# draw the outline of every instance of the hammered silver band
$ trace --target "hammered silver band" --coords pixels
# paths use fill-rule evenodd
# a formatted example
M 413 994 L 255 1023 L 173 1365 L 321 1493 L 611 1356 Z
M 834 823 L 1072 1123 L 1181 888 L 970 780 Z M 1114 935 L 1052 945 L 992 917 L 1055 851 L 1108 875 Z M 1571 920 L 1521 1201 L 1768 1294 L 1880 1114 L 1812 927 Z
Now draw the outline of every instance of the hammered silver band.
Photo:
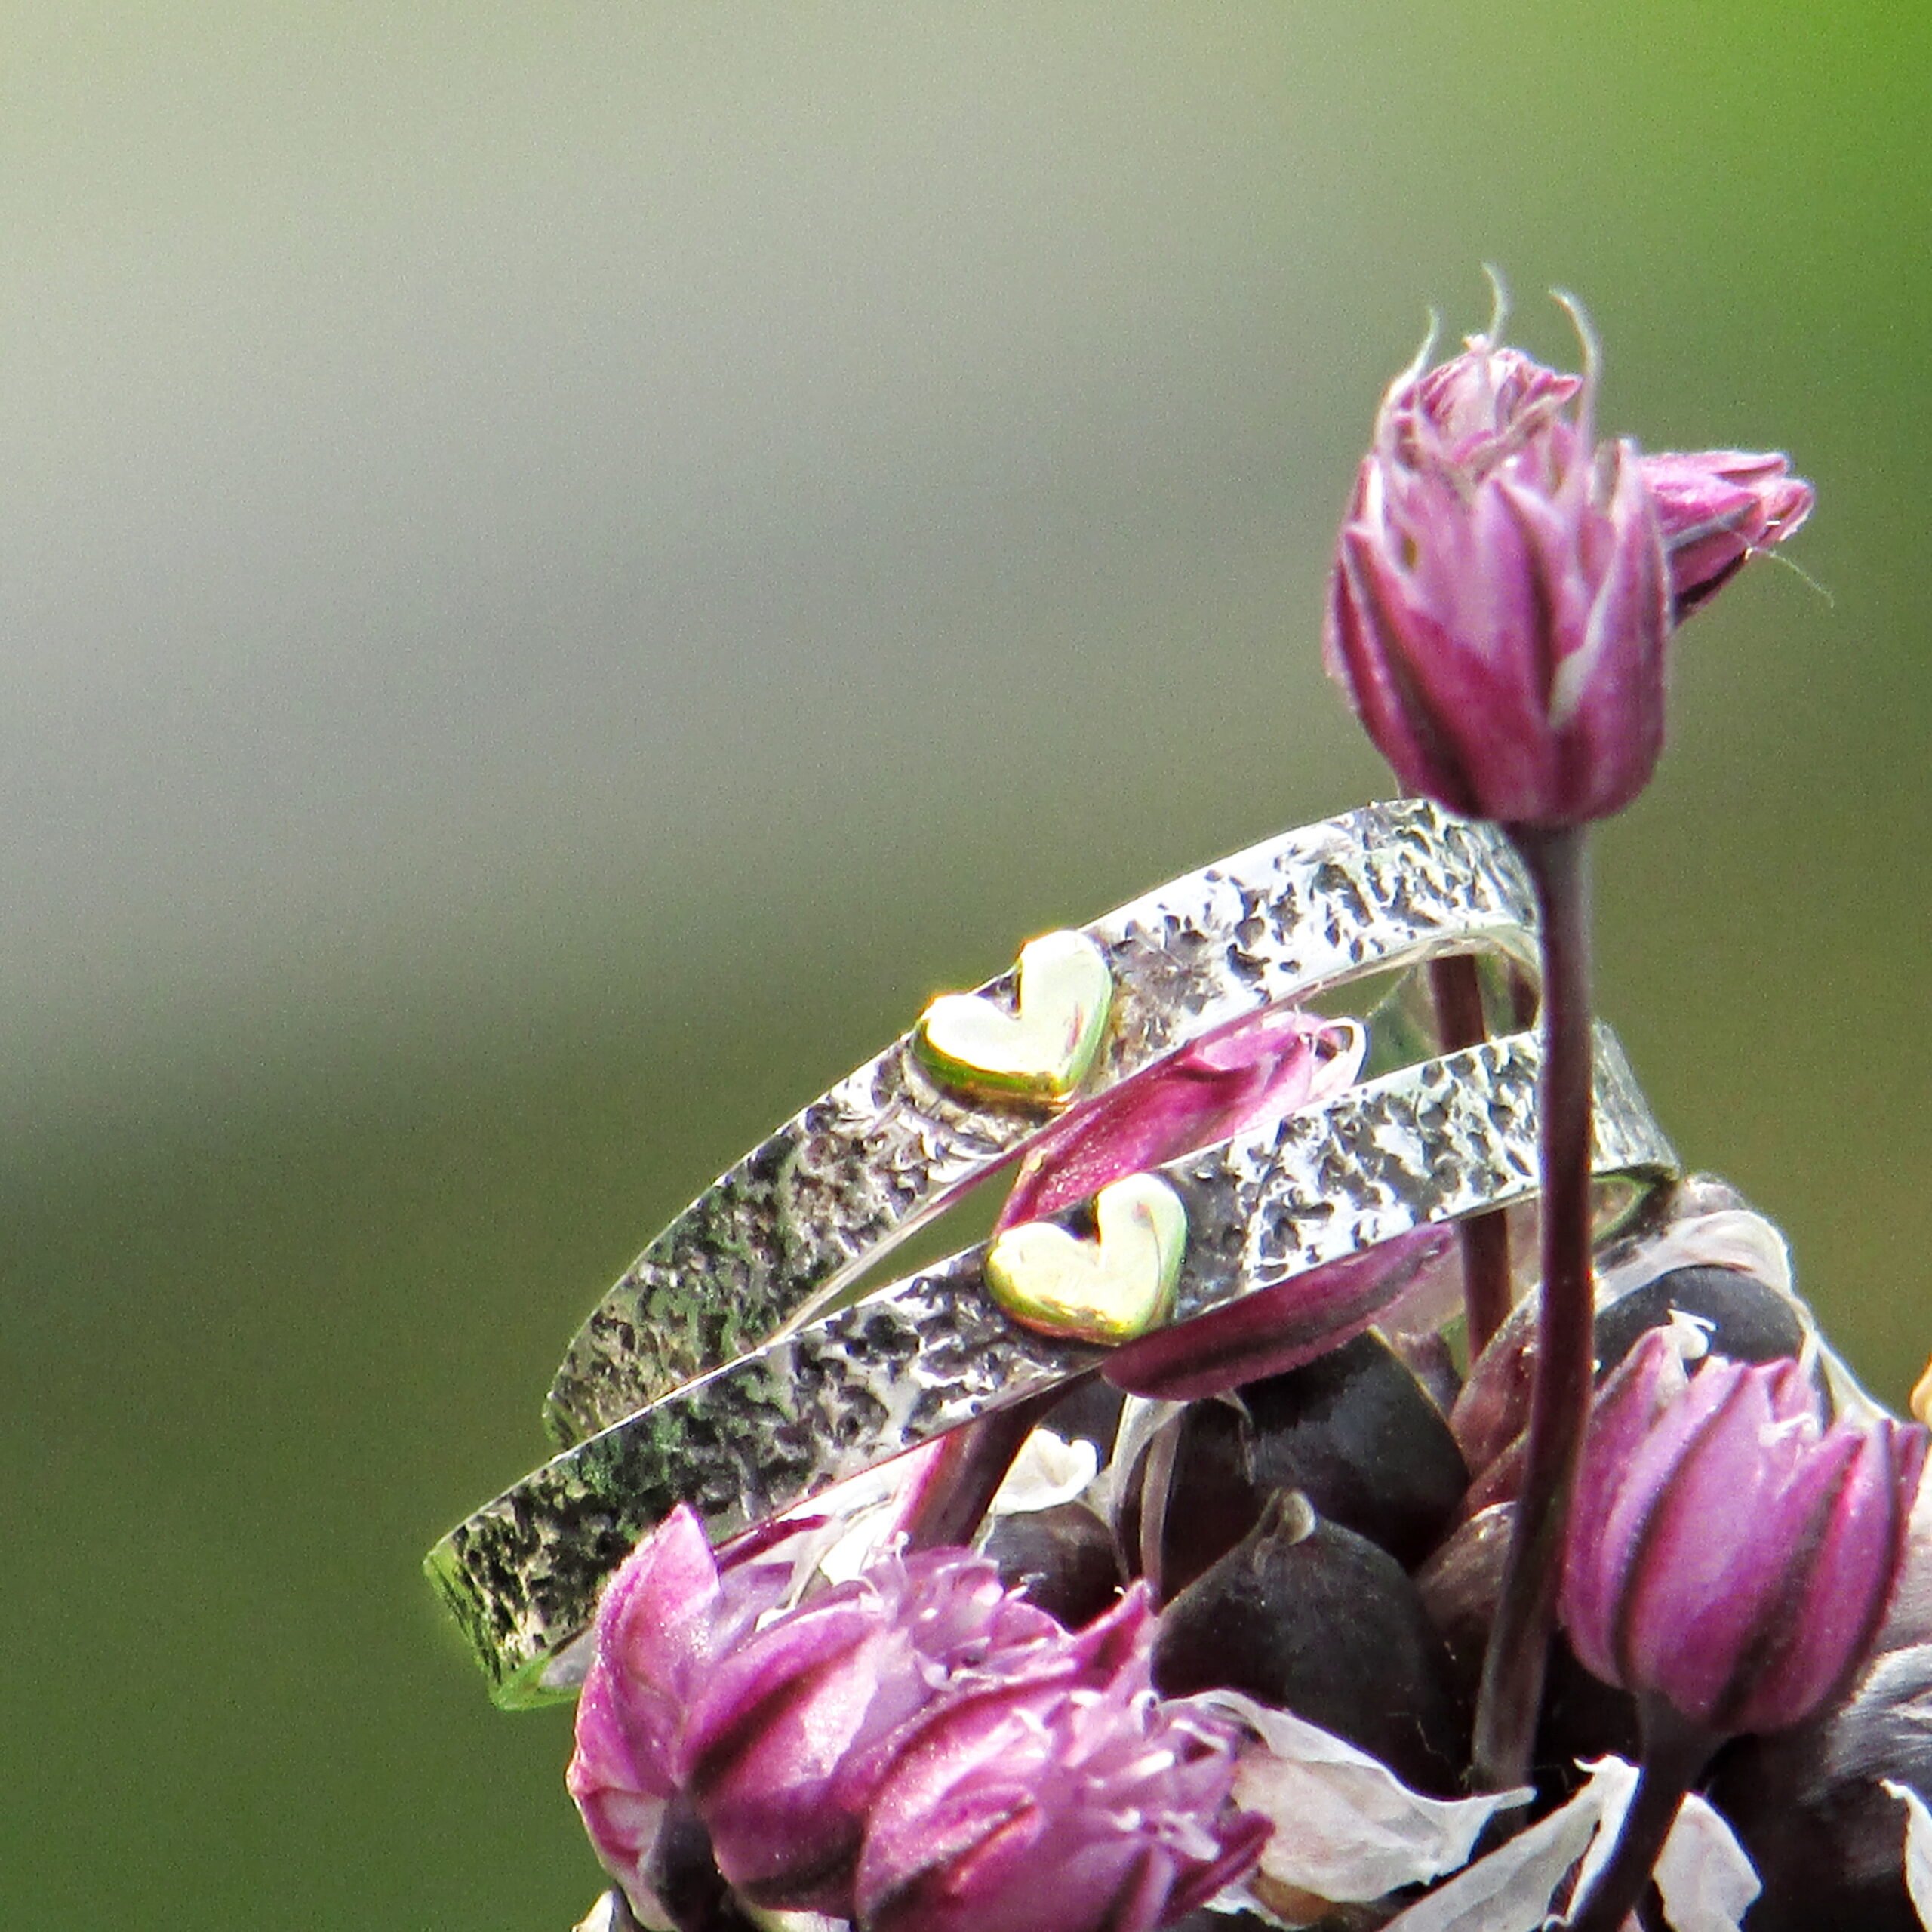
M 560 1445 L 583 1441 L 807 1317 L 966 1189 L 1015 1158 L 1066 1113 L 951 1089 L 922 1065 L 909 1033 L 813 1103 L 714 1183 L 651 1242 L 574 1338 L 549 1394 L 545 1420 Z M 1104 953 L 1115 986 L 1109 1032 L 1080 1094 L 1082 1102 L 1264 1008 L 1308 1001 L 1354 978 L 1458 952 L 1506 958 L 1532 983 L 1540 976 L 1532 891 L 1515 852 L 1500 830 L 1414 799 L 1369 806 L 1255 846 L 1137 898 L 1083 929 Z M 1011 1008 L 1016 976 L 1009 971 L 978 990 Z
M 501 1703 L 517 1706 L 562 1694 L 543 1681 L 546 1662 L 589 1622 L 603 1583 L 639 1539 L 681 1501 L 697 1510 L 713 1540 L 722 1540 L 878 1463 L 1100 1364 L 1107 1349 L 1034 1332 L 1008 1318 L 988 1293 L 983 1244 L 795 1328 L 651 1404 L 555 1459 L 452 1531 L 430 1554 L 429 1573 L 473 1644 Z M 1185 1204 L 1189 1235 L 1171 1320 L 1183 1321 L 1429 1227 L 1534 1197 L 1538 1188 L 1536 1090 L 1541 1049 L 1534 1035 L 1519 1034 L 1371 1080 L 1259 1133 L 1185 1156 L 1158 1171 Z M 1595 1172 L 1632 1194 L 1677 1173 L 1675 1153 L 1651 1116 L 1613 1036 L 1598 1028 L 1595 1069 Z

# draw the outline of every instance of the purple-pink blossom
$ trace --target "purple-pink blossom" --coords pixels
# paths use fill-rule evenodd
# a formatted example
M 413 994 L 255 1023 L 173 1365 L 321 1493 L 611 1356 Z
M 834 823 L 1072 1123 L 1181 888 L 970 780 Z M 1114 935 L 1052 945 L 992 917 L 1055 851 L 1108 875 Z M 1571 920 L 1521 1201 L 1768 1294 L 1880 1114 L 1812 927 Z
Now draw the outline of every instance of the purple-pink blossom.
M 931 1925 L 928 1877 L 903 1872 L 912 1765 L 943 1762 L 965 1776 L 968 1736 L 1041 1730 L 1060 1739 L 1030 1771 L 1023 1751 L 1008 1767 L 1050 1815 L 1067 1810 L 1069 1778 L 1138 1807 L 1137 1824 L 1118 1807 L 1078 1820 L 1097 1848 L 1082 1854 L 1082 1872 L 1133 1871 L 1134 1925 L 1156 1925 L 1171 1901 L 1192 1902 L 1247 1858 L 1254 1823 L 1221 1819 L 1233 1773 L 1232 1740 L 1223 1726 L 1159 1709 L 1148 1674 L 1150 1611 L 1140 1590 L 1076 1633 L 1003 1586 L 992 1562 L 957 1548 L 882 1555 L 849 1583 L 818 1584 L 792 1604 L 792 1562 L 768 1555 L 719 1563 L 693 1512 L 681 1507 L 642 1543 L 614 1579 L 601 1608 L 568 1783 L 600 1858 L 642 1913 L 661 1916 L 653 1864 L 660 1827 L 674 1810 L 699 1820 L 723 1878 L 752 1904 L 848 1917 L 866 1912 L 854 1888 L 860 1866 L 872 1872 L 879 1922 L 909 1932 Z M 983 1864 L 972 1889 L 990 1924 L 1030 1909 L 1001 1888 L 1029 1882 L 1017 1864 L 1009 1878 L 992 1881 Z M 1065 1932 L 1117 1921 L 1071 1917 Z M 1076 1903 L 1103 1882 L 1097 1875 L 1068 1895 Z M 898 1835 L 875 1851 L 881 1819 Z
M 1464 811 L 1519 825 L 1571 825 L 1617 811 L 1647 783 L 1663 743 L 1665 647 L 1669 629 L 1669 577 L 1657 509 L 1633 445 L 1592 441 L 1591 380 L 1560 374 L 1478 335 L 1459 355 L 1431 369 L 1405 371 L 1386 395 L 1339 542 L 1324 632 L 1325 660 L 1377 746 L 1406 786 Z
M 1079 1668 L 1055 1620 L 1005 1591 L 992 1563 L 962 1551 L 938 1550 L 881 1561 L 854 1582 L 826 1587 L 798 1607 L 778 1615 L 792 1575 L 789 1562 L 717 1565 L 694 1514 L 681 1506 L 645 1541 L 614 1577 L 598 1615 L 595 1653 L 579 1705 L 577 1748 L 568 1780 L 601 1857 L 627 1889 L 648 1890 L 648 1831 L 673 1795 L 688 1799 L 708 1831 L 723 1875 L 751 1900 L 834 1912 L 843 1909 L 869 1792 L 869 1754 L 925 1707 L 976 1672 Z
M 1823 1398 L 1807 1372 L 1792 1360 L 1754 1365 L 1709 1357 L 1689 1375 L 1670 1337 L 1654 1331 L 1641 1341 L 1601 1395 L 1586 1444 L 1562 1582 L 1561 1617 L 1578 1657 L 1598 1676 L 1640 1696 L 1658 1697 L 1700 1728 L 1718 1736 L 1777 1730 L 1801 1722 L 1841 1694 L 1867 1657 L 1893 1592 L 1927 1446 L 1924 1431 L 1887 1419 L 1827 1422 Z
M 1784 541 L 1810 515 L 1814 494 L 1780 454 L 1722 451 L 1643 456 L 1629 441 L 1594 441 L 1594 361 L 1582 377 L 1555 371 L 1480 334 L 1439 365 L 1405 370 L 1385 395 L 1339 541 L 1324 627 L 1324 658 L 1371 737 L 1407 788 L 1473 814 L 1531 827 L 1571 826 L 1620 811 L 1647 783 L 1663 744 L 1666 643 L 1675 624 L 1710 598 L 1749 558 Z
M 694 1512 L 681 1506 L 627 1558 L 604 1594 L 595 1630 L 595 1653 L 578 1700 L 575 1749 L 566 1780 L 600 1860 L 640 1909 L 652 1910 L 648 1862 L 667 1807 L 678 1789 L 673 1764 L 688 1696 L 712 1660 L 750 1629 L 758 1617 L 781 1601 L 791 1574 L 789 1563 L 749 1559 L 719 1567 Z

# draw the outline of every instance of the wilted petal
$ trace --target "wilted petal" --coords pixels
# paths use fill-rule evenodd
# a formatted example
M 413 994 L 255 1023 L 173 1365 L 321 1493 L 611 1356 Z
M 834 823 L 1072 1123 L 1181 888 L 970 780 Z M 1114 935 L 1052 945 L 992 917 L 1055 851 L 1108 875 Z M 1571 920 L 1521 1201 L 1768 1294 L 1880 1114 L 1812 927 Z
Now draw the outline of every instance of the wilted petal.
M 1241 1134 L 1258 1132 L 1284 1115 L 1347 1087 L 1358 1072 L 1366 1040 L 1359 1027 L 1287 1009 L 1263 1012 L 1219 1037 L 1189 1047 L 1081 1108 L 1040 1138 L 1024 1161 L 996 1224 L 1000 1230 L 1053 1215 L 1123 1177 L 1146 1171 L 1187 1152 Z
M 1494 1852 L 1469 1866 L 1390 1921 L 1386 1932 L 1538 1932 L 1557 1906 L 1575 1871 L 1574 1890 L 1583 1892 L 1613 1850 L 1638 1779 L 1635 1767 L 1612 1757 L 1586 1766 L 1589 1779 L 1567 1803 Z M 1684 1800 L 1658 1862 L 1657 1876 L 1673 1932 L 1739 1932 L 1740 1920 L 1759 1889 L 1755 1873 L 1724 1820 L 1694 1794 Z
M 1358 1335 L 1455 1244 L 1452 1228 L 1422 1229 L 1239 1298 L 1186 1322 L 1154 1332 L 1112 1351 L 1101 1371 L 1109 1382 L 1134 1394 L 1170 1400 L 1195 1401 L 1300 1365 Z
M 1884 1789 L 1906 1806 L 1903 1867 L 1908 1894 L 1921 1925 L 1932 1932 L 1932 1814 L 1915 1790 L 1889 1779 L 1882 1781 Z
M 1528 1802 L 1535 1794 L 1529 1789 L 1459 1799 L 1430 1798 L 1405 1786 L 1386 1765 L 1338 1737 L 1287 1711 L 1266 1706 L 1237 1691 L 1201 1692 L 1190 1702 L 1238 1720 L 1251 1737 L 1241 1748 L 1232 1791 L 1237 1804 L 1271 1820 L 1275 1832 L 1261 1858 L 1260 1871 L 1275 1881 L 1334 1903 L 1367 1901 L 1407 1885 L 1429 1883 L 1465 1865 L 1478 1836 L 1496 1813 Z

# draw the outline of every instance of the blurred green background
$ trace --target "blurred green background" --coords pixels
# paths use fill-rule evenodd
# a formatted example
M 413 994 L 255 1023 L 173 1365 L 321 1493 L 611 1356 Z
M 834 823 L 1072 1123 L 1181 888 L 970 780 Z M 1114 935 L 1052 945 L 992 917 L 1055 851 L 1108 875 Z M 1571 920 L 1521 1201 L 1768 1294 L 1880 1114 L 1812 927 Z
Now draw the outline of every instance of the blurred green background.
M 1922 871 L 1932 851 L 1927 784 L 1928 17 L 1912 7 L 1504 4 L 731 7 L 194 4 L 7 6 L 0 45 L 0 1611 L 17 1651 L 0 1737 L 0 1924 L 139 1927 L 563 1927 L 598 1887 L 561 1784 L 568 1715 L 497 1715 L 417 1574 L 426 1544 L 543 1451 L 537 1404 L 569 1332 L 651 1231 L 736 1153 L 907 1022 L 928 993 L 997 969 L 1020 941 L 1253 839 L 1387 789 L 1317 662 L 1326 552 L 1376 398 L 1438 303 L 1454 328 L 1484 318 L 1484 259 L 1515 283 L 1518 340 L 1554 359 L 1573 352 L 1546 285 L 1580 291 L 1607 348 L 1604 420 L 1652 446 L 1786 446 L 1821 492 L 1794 572 L 1760 567 L 1681 640 L 1672 744 L 1656 787 L 1599 844 L 1602 998 L 1686 1154 L 1739 1181 L 1791 1231 L 1806 1284 L 1875 1387 L 1900 1400 L 1932 1344 Z

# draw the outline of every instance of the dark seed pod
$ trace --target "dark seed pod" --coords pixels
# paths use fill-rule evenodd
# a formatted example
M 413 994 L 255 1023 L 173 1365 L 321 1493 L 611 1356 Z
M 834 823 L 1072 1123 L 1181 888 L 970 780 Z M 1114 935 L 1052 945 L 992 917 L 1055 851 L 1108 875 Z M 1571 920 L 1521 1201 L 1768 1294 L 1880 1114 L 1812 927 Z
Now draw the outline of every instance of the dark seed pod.
M 1112 1605 L 1122 1583 L 1112 1534 L 1102 1519 L 1079 1503 L 1071 1502 L 1041 1510 L 1018 1512 L 997 1518 L 984 1546 L 984 1553 L 998 1565 L 1002 1581 L 1069 1628 L 1081 1626 Z
M 1706 1326 L 1710 1352 L 1740 1361 L 1759 1362 L 1797 1357 L 1806 1339 L 1806 1327 L 1792 1302 L 1756 1276 L 1740 1269 L 1698 1264 L 1669 1270 L 1598 1312 L 1593 1326 L 1593 1349 L 1600 1386 L 1644 1333 L 1682 1313 Z M 1535 1359 L 1534 1308 L 1520 1306 L 1472 1369 L 1452 1415 L 1453 1426 L 1474 1476 L 1464 1506 L 1468 1513 L 1515 1497 L 1518 1486 Z
M 1384 1343 L 1409 1371 L 1433 1405 L 1446 1417 L 1453 1409 L 1461 1391 L 1462 1377 L 1454 1349 L 1446 1337 L 1436 1330 L 1383 1335 Z
M 1466 1707 L 1474 1707 L 1515 1512 L 1513 1503 L 1487 1507 L 1463 1524 L 1417 1573 L 1416 1581 L 1429 1619 L 1443 1638 L 1448 1658 L 1452 1694 Z M 1614 1754 L 1635 1763 L 1640 1755 L 1635 1700 L 1586 1672 L 1559 1632 L 1552 1644 L 1534 1752 L 1539 1789 L 1566 1795 L 1581 1782 L 1576 1761 Z
M 1441 1539 L 1458 1507 L 1469 1475 L 1444 1414 L 1384 1341 L 1367 1332 L 1317 1360 L 1239 1391 L 1252 1423 L 1251 1478 L 1263 1492 L 1291 1487 L 1303 1491 L 1321 1517 L 1374 1541 L 1406 1569 L 1418 1564 Z
M 1415 1585 L 1388 1552 L 1349 1530 L 1321 1521 L 1304 1495 L 1287 1491 L 1273 1498 L 1251 1535 L 1173 1600 L 1161 1617 L 1153 1659 L 1154 1682 L 1165 1695 L 1227 1687 L 1294 1712 L 1377 1756 L 1414 1788 L 1444 1795 L 1457 1789 L 1467 1746 L 1466 1724 L 1448 1689 L 1448 1663 L 1441 1640 L 1429 1622 Z
M 1585 1781 L 1579 1764 L 1611 1755 L 1637 1763 L 1642 1755 L 1637 1700 L 1628 1693 L 1595 1678 L 1578 1660 L 1561 1631 L 1552 1638 L 1534 1752 L 1534 1780 L 1543 1792 L 1567 1798 Z
M 1458 1508 L 1469 1476 L 1445 1418 L 1406 1366 L 1379 1337 L 1366 1333 L 1312 1362 L 1188 1407 L 1179 1421 L 1171 1456 L 1149 1458 L 1149 1469 L 1167 1472 L 1167 1486 L 1153 1503 L 1160 1516 L 1159 1594 L 1171 1598 L 1238 1543 L 1256 1523 L 1269 1495 L 1288 1487 L 1303 1491 L 1321 1516 L 1377 1542 L 1406 1567 L 1418 1564 L 1440 1539 Z M 1123 1537 L 1130 1552 L 1139 1549 L 1143 1533 L 1131 1496 Z
M 1674 1313 L 1684 1313 L 1710 1324 L 1710 1352 L 1737 1361 L 1755 1363 L 1798 1356 L 1805 1339 L 1804 1328 L 1790 1301 L 1749 1272 L 1721 1266 L 1699 1266 L 1675 1269 L 1618 1300 L 1597 1315 L 1595 1327 L 1595 1345 L 1600 1376 L 1608 1374 L 1647 1330 L 1665 1324 Z

